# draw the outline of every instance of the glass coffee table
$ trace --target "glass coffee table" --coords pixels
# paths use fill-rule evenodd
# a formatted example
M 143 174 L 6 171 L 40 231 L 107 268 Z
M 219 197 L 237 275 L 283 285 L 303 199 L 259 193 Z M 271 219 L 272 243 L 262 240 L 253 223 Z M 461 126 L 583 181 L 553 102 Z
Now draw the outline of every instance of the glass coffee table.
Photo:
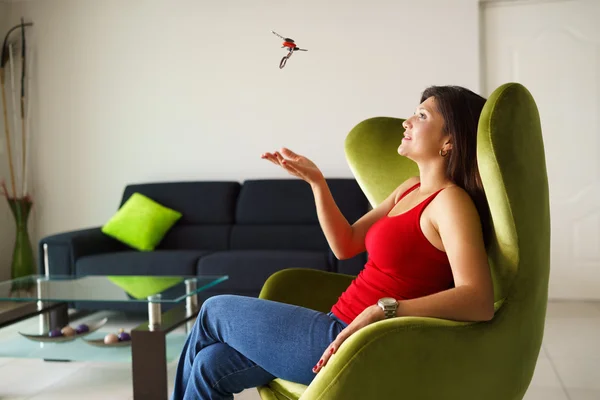
M 0 283 L 0 301 L 10 306 L 0 310 L 0 357 L 32 357 L 59 360 L 88 360 L 125 357 L 131 360 L 134 399 L 163 400 L 168 399 L 167 370 L 167 350 L 169 346 L 167 334 L 195 318 L 199 310 L 198 296 L 200 292 L 227 280 L 228 276 L 45 276 L 35 275 Z M 61 329 L 67 325 L 76 326 L 77 317 L 69 313 L 69 303 L 120 302 L 147 304 L 148 320 L 130 331 L 131 342 L 129 347 L 111 348 L 96 347 L 83 342 L 84 338 L 63 342 L 48 342 L 45 338 L 51 330 Z M 2 328 L 13 326 L 38 315 L 37 332 L 24 332 L 39 335 L 40 341 L 27 339 L 14 331 L 11 336 L 2 335 Z M 181 351 L 182 341 L 180 337 L 174 348 L 170 351 Z M 162 312 L 169 304 L 170 310 Z

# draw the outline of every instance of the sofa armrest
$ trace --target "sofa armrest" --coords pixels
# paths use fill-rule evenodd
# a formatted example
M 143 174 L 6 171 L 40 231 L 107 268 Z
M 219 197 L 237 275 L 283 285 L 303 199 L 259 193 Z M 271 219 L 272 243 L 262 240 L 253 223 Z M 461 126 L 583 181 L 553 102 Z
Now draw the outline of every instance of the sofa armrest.
M 79 258 L 90 255 L 107 253 L 127 250 L 129 248 L 122 243 L 106 235 L 102 232 L 100 227 L 71 231 L 53 235 L 42 238 L 39 243 L 39 261 L 38 266 L 40 274 L 45 274 L 44 264 L 45 260 L 44 253 L 44 246 L 47 245 L 47 255 L 49 275 L 75 275 L 75 270 L 74 265 Z
M 259 295 L 260 298 L 296 305 L 327 313 L 335 303 L 339 297 L 347 288 L 355 277 L 353 276 L 305 268 L 289 268 L 277 272 L 271 275 L 266 281 Z

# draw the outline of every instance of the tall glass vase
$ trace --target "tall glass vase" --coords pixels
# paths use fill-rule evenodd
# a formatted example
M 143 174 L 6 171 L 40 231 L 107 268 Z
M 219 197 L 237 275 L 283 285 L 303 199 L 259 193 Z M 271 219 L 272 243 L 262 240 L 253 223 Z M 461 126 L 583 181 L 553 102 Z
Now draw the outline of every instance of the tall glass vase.
M 32 207 L 32 203 L 29 197 L 8 199 L 9 206 L 15 219 L 16 227 L 16 231 L 15 242 L 11 267 L 11 279 L 16 279 L 35 274 L 36 266 L 28 230 L 28 221 L 30 213 Z M 19 282 L 14 282 L 12 289 L 15 290 L 30 289 L 31 284 L 19 284 Z

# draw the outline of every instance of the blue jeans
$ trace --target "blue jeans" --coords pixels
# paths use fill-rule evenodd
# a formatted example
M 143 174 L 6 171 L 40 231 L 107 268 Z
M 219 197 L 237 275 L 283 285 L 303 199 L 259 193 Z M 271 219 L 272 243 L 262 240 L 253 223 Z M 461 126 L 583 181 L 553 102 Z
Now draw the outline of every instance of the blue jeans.
M 301 307 L 257 298 L 232 295 L 218 295 L 210 298 L 203 303 L 193 328 L 186 341 L 178 364 L 172 400 L 199 400 L 233 399 L 233 394 L 268 383 L 276 377 L 308 385 L 316 377 L 312 370 L 327 347 L 347 325 L 331 313 L 327 314 Z

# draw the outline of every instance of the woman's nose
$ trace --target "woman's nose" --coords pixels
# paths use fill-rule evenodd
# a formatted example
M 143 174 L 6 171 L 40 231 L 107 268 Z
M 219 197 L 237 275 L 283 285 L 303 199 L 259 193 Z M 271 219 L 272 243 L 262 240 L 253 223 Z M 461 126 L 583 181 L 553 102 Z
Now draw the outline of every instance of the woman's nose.
M 402 123 L 403 128 L 406 130 L 408 129 L 408 119 L 406 120 Z

